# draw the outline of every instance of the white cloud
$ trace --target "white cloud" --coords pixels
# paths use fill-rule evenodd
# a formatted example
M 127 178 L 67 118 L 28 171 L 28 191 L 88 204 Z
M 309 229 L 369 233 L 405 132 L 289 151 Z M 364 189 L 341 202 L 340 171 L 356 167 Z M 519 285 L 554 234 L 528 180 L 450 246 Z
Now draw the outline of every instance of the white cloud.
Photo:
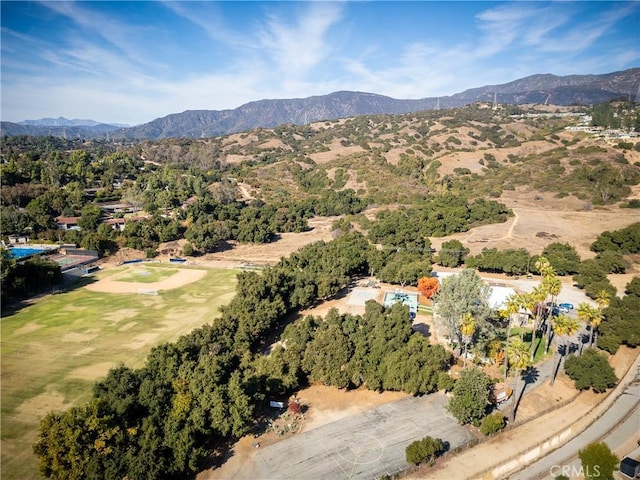
M 15 120 L 60 115 L 134 124 L 188 109 L 225 109 L 263 98 L 287 98 L 320 95 L 339 90 L 356 90 L 403 98 L 449 95 L 481 85 L 502 83 L 536 73 L 594 73 L 620 69 L 638 59 L 638 49 L 630 49 L 622 42 L 612 45 L 604 55 L 588 50 L 618 26 L 621 20 L 638 13 L 638 5 L 615 4 L 596 19 L 580 16 L 580 5 L 569 2 L 503 4 L 477 14 L 475 27 L 452 40 L 421 35 L 406 35 L 408 43 L 391 53 L 373 31 L 368 38 L 352 42 L 357 20 L 349 16 L 349 3 L 320 2 L 281 4 L 258 3 L 265 13 L 240 26 L 224 16 L 224 9 L 212 2 L 171 2 L 164 4 L 177 16 L 176 23 L 184 26 L 183 19 L 197 25 L 199 48 L 209 48 L 217 54 L 211 64 L 205 62 L 190 70 L 188 64 L 172 66 L 168 57 L 156 56 L 144 41 L 146 29 L 166 27 L 161 25 L 141 26 L 128 25 L 126 15 L 113 18 L 90 3 L 45 2 L 46 7 L 72 21 L 76 27 L 68 30 L 61 41 L 14 32 L 3 27 L 2 57 L 3 119 Z M 182 39 L 176 38 L 176 48 L 190 48 L 181 44 Z M 354 44 L 361 45 L 361 51 L 353 51 Z M 399 39 L 407 32 L 397 32 Z
M 216 3 L 212 2 L 191 2 L 163 1 L 163 5 L 177 15 L 196 25 L 206 33 L 213 40 L 231 47 L 247 48 L 252 45 L 247 36 L 240 32 L 233 31 L 225 24 L 222 13 Z
M 135 37 L 143 27 L 139 25 L 131 25 L 86 7 L 92 3 L 79 4 L 75 2 L 66 2 L 46 1 L 42 5 L 68 18 L 84 30 L 82 37 L 86 43 L 89 38 L 101 38 L 117 49 L 113 54 L 121 57 L 132 65 L 138 65 L 145 68 L 162 68 L 162 64 L 152 61 L 147 53 L 139 51 L 139 43 Z M 80 38 L 81 34 L 79 32 L 68 38 L 69 42 L 73 42 L 74 38 Z M 91 42 L 97 44 L 96 39 Z
M 320 63 L 328 57 L 331 52 L 331 42 L 326 37 L 329 29 L 341 19 L 342 13 L 342 6 L 337 3 L 313 2 L 305 5 L 305 9 L 301 11 L 294 24 L 287 23 L 282 17 L 273 12 L 268 15 L 267 22 L 263 25 L 258 34 L 260 44 L 268 54 L 271 60 L 285 76 L 285 80 L 295 81 L 304 77 Z

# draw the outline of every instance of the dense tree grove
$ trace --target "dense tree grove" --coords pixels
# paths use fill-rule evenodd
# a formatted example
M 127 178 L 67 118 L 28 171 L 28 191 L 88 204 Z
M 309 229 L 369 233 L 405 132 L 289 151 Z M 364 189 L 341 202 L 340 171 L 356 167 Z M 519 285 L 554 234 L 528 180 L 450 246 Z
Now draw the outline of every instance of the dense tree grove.
M 593 251 L 600 254 L 606 251 L 616 251 L 625 254 L 629 254 L 640 253 L 640 221 L 627 227 L 613 232 L 608 231 L 602 232 L 589 248 Z
M 281 395 L 309 382 L 317 382 L 348 388 L 364 385 L 372 389 L 426 393 L 450 386 L 446 373 L 452 358 L 441 346 L 431 346 L 423 336 L 412 331 L 407 308 L 399 304 L 387 309 L 374 302 L 368 302 L 364 316 L 340 315 L 334 310 L 324 319 L 308 317 L 287 326 L 282 336 L 284 348 L 278 347 L 268 356 L 262 355 L 264 339 L 281 326 L 292 310 L 308 306 L 318 298 L 328 298 L 345 286 L 352 276 L 368 271 L 367 256 L 372 250 L 364 237 L 357 233 L 347 233 L 328 243 L 321 242 L 307 246 L 260 274 L 249 272 L 239 273 L 236 297 L 222 311 L 221 317 L 172 343 L 159 345 L 152 350 L 143 368 L 135 370 L 122 366 L 111 370 L 105 379 L 97 383 L 90 402 L 61 413 L 49 413 L 41 423 L 39 438 L 34 450 L 40 460 L 40 471 L 53 478 L 75 478 L 85 476 L 97 478 L 179 478 L 200 468 L 213 444 L 243 435 L 254 425 L 256 413 L 270 395 Z
M 439 237 L 466 231 L 471 227 L 487 223 L 505 222 L 510 214 L 509 210 L 502 204 L 495 201 L 480 199 L 470 202 L 463 196 L 449 194 L 427 200 L 421 205 L 411 208 L 403 208 L 395 210 L 383 210 L 377 214 L 376 221 L 369 230 L 369 238 L 374 242 L 387 246 L 420 251 L 430 250 L 428 236 Z
M 483 248 L 482 252 L 478 255 L 466 257 L 466 267 L 491 272 L 503 272 L 508 274 L 521 275 L 527 273 L 530 263 L 530 257 L 528 251 L 524 248 L 499 251 L 497 248 Z
M 634 277 L 626 286 L 624 297 L 612 297 L 609 306 L 603 310 L 603 320 L 599 327 L 598 347 L 607 351 L 613 354 L 617 351 L 620 345 L 627 345 L 631 347 L 637 347 L 640 343 L 640 277 Z

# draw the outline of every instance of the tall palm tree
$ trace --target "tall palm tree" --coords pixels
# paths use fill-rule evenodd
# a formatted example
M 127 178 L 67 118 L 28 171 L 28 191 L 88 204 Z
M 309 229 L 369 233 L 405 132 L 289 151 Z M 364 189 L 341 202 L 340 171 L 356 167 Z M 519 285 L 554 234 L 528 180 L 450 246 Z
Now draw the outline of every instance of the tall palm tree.
M 535 267 L 540 273 L 543 277 L 546 275 L 551 267 L 550 263 L 546 257 L 542 256 L 538 257 L 538 258 L 535 263 Z
M 552 306 L 547 309 L 546 334 L 546 339 L 545 343 L 546 353 L 549 350 L 552 328 L 551 321 L 553 305 L 555 305 L 556 300 L 562 289 L 562 283 L 555 273 L 552 268 L 546 270 L 547 274 L 543 279 L 542 286 L 550 297 L 550 302 Z
M 589 325 L 591 329 L 590 340 L 589 345 L 592 346 L 594 342 L 594 336 L 596 331 L 602 320 L 602 313 L 598 308 L 591 305 L 585 302 L 583 302 L 578 305 L 577 310 L 578 319 L 585 322 Z
M 568 348 L 568 339 L 574 335 L 580 329 L 580 325 L 577 319 L 563 315 L 559 315 L 553 319 L 552 326 L 555 335 L 564 339 L 564 355 L 566 355 Z M 559 369 L 560 363 L 563 357 L 559 357 L 558 362 L 551 380 L 550 385 L 554 384 L 556 373 Z M 559 354 L 559 349 L 556 349 L 556 354 Z
M 545 289 L 543 283 L 535 287 L 527 297 L 529 301 L 527 305 L 531 312 L 535 312 L 532 331 L 532 335 L 530 357 L 531 362 L 533 362 L 536 348 L 536 339 L 538 330 L 542 321 L 543 311 L 542 305 L 547 296 L 547 290 Z
M 514 398 L 510 418 L 512 424 L 515 420 L 516 411 L 520 396 L 518 393 L 518 379 L 522 370 L 530 366 L 531 362 L 529 358 L 529 352 L 525 343 L 519 339 L 515 339 L 510 345 L 508 349 L 509 351 L 508 355 L 511 366 L 514 368 L 514 387 L 513 392 Z
M 508 323 L 507 328 L 507 332 L 505 345 L 504 368 L 504 378 L 506 382 L 508 373 L 509 353 L 509 339 L 511 331 L 511 327 L 514 316 L 518 314 L 523 306 L 523 300 L 521 296 L 517 294 L 512 294 L 507 297 L 502 312 L 507 318 Z
M 471 313 L 467 312 L 461 317 L 460 329 L 464 345 L 464 365 L 466 368 L 467 358 L 467 352 L 468 346 L 476 330 L 476 320 Z

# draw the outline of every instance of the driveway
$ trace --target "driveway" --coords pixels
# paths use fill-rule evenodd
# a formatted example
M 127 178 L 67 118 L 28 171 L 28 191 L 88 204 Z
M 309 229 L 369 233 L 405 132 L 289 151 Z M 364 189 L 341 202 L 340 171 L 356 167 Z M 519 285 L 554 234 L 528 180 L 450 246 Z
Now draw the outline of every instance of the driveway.
M 392 475 L 410 466 L 404 458 L 407 445 L 426 436 L 437 438 L 449 443 L 450 449 L 466 444 L 474 438 L 468 430 L 460 426 L 443 408 L 449 398 L 441 392 L 420 397 L 411 397 L 375 408 L 359 414 L 286 439 L 258 450 L 250 463 L 244 465 L 234 478 L 241 479 L 332 479 L 379 478 L 385 474 Z

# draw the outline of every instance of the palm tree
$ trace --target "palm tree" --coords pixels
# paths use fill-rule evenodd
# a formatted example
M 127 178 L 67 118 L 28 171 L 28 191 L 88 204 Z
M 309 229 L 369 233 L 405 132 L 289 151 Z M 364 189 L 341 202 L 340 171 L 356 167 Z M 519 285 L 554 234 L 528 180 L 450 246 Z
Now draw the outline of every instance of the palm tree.
M 508 373 L 509 341 L 513 317 L 518 314 L 523 306 L 523 300 L 521 296 L 517 294 L 507 296 L 502 313 L 506 316 L 508 321 L 505 347 L 504 366 L 504 378 L 506 382 Z
M 543 284 L 534 287 L 532 292 L 525 297 L 528 299 L 527 306 L 531 312 L 535 312 L 532 334 L 530 357 L 531 362 L 533 362 L 536 348 L 536 336 L 542 320 L 542 310 L 541 305 L 544 301 L 547 295 L 547 291 L 545 289 Z
M 525 343 L 519 339 L 515 339 L 509 347 L 509 351 L 508 356 L 510 360 L 510 363 L 515 370 L 514 379 L 514 387 L 513 391 L 514 397 L 510 420 L 513 424 L 515 420 L 517 405 L 519 403 L 520 395 L 518 395 L 518 379 L 522 370 L 530 366 L 531 362 L 529 358 L 529 352 Z
M 600 290 L 597 294 L 595 299 L 599 309 L 601 311 L 608 307 L 610 303 L 610 294 L 605 290 Z
M 546 339 L 546 351 L 547 353 L 550 345 L 551 332 L 552 328 L 551 323 L 552 310 L 556 300 L 562 289 L 562 284 L 560 280 L 556 275 L 552 268 L 546 269 L 547 275 L 543 278 L 542 285 L 550 297 L 550 302 L 552 306 L 547 309 Z
M 559 315 L 553 319 L 552 326 L 555 335 L 564 338 L 564 354 L 566 355 L 568 348 L 568 339 L 574 335 L 580 329 L 580 325 L 577 319 L 563 315 Z M 563 357 L 559 357 L 558 362 L 551 380 L 550 385 L 554 384 L 556 373 L 559 369 L 560 363 Z M 559 348 L 555 352 L 559 354 Z
M 541 256 L 536 260 L 535 264 L 535 268 L 540 272 L 541 276 L 546 276 L 549 270 L 553 268 L 554 267 L 551 267 L 550 263 L 546 257 L 542 256 Z
M 588 345 L 593 346 L 595 333 L 602 320 L 602 315 L 601 311 L 597 308 L 585 302 L 578 304 L 577 311 L 578 319 L 585 322 L 590 326 L 591 330 L 590 341 Z
M 466 368 L 467 358 L 467 349 L 470 342 L 476 330 L 476 319 L 468 311 L 462 315 L 460 326 L 460 330 L 462 335 L 464 346 L 464 365 Z

